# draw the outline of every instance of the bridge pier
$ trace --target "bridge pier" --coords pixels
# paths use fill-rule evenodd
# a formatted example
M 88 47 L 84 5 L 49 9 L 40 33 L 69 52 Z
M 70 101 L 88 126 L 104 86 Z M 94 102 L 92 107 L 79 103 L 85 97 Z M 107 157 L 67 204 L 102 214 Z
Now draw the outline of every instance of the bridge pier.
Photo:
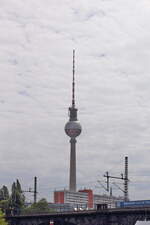
M 87 216 L 69 217 L 62 217 L 53 219 L 54 223 L 54 225 L 135 225 L 137 221 L 137 218 L 134 216 L 119 216 L 107 215 L 103 216 L 97 215 L 93 215 L 95 216 Z M 10 221 L 9 224 L 10 225 L 50 225 L 50 219 L 41 218 L 37 219 L 33 218 L 31 220 L 31 217 L 29 221 L 29 219 L 21 219 L 23 220 L 15 219 Z
M 27 219 L 21 220 L 15 219 L 17 220 L 14 219 L 10 221 L 8 221 L 8 224 L 11 225 L 50 225 L 50 220 L 48 219 L 44 220 L 46 219 L 29 219 L 31 220 Z
M 54 221 L 54 225 L 109 225 L 108 218 L 108 216 L 101 216 L 98 215 L 94 216 L 88 216 L 70 217 L 62 218 L 58 218 L 55 220 Z
M 126 215 L 127 216 L 122 216 L 123 215 L 119 216 L 110 216 L 110 218 L 108 222 L 109 225 L 135 225 L 137 221 L 137 217 L 133 216 L 135 215 L 130 216 Z
M 63 217 L 53 219 L 54 223 L 54 225 L 135 225 L 138 219 L 134 216 L 112 216 L 108 215 L 104 216 L 96 215 L 94 216 L 87 216 L 81 217 L 83 216 L 75 217 L 67 217 L 63 218 Z M 41 219 L 30 218 L 30 220 L 28 219 L 14 219 L 10 221 L 8 221 L 9 223 L 9 225 L 50 225 L 50 219 L 41 218 Z M 143 220 L 145 218 L 140 218 L 140 220 Z
M 55 221 L 54 224 L 55 225 L 135 225 L 137 221 L 137 217 L 133 216 L 109 216 L 111 215 L 103 216 L 96 215 L 94 216 L 90 216 L 78 217 L 66 218 L 64 219 L 60 218 L 60 219 Z

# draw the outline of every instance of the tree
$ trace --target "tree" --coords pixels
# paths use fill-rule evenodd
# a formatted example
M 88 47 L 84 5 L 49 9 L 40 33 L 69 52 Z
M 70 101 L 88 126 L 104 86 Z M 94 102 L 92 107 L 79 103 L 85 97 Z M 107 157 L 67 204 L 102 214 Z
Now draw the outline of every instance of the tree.
M 3 185 L 3 186 L 0 190 L 0 200 L 8 200 L 9 198 L 9 192 L 7 186 Z
M 21 208 L 24 206 L 25 201 L 25 197 L 22 190 L 19 180 L 18 181 L 18 178 L 16 182 L 13 182 L 12 187 L 12 192 L 10 198 L 10 203 L 11 207 L 20 209 Z
M 1 200 L 0 203 L 0 208 L 4 213 L 9 207 L 9 199 L 7 200 Z
M 37 202 L 38 203 L 33 203 L 29 208 L 28 206 L 25 210 L 24 208 L 24 213 L 27 214 L 37 213 L 41 213 L 48 212 L 46 213 L 54 211 L 53 209 L 50 209 L 48 203 L 45 198 L 42 198 L 42 199 Z
M 22 191 L 21 185 L 18 179 L 16 181 L 16 189 L 19 190 L 17 191 L 21 193 Z
M 4 217 L 4 213 L 3 215 L 2 211 L 0 211 L 0 225 L 8 225 L 8 224 L 5 219 Z
M 9 192 L 7 186 L 3 185 L 3 186 L 0 190 L 0 207 L 3 212 L 8 208 L 9 208 Z
M 42 198 L 42 199 L 37 202 L 38 203 L 33 203 L 32 207 L 40 211 L 49 211 L 49 208 L 48 203 L 45 198 Z

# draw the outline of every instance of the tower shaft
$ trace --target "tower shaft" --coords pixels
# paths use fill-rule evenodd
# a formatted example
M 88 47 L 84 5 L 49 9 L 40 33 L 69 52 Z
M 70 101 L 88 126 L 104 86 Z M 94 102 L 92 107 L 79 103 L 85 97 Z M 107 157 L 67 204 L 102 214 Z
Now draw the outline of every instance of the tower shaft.
M 70 137 L 70 166 L 69 183 L 69 190 L 72 192 L 76 192 L 76 137 L 80 135 L 82 129 L 80 124 L 77 118 L 77 111 L 78 111 L 75 105 L 75 50 L 73 50 L 73 70 L 72 87 L 72 104 L 70 108 L 69 106 L 69 121 L 67 122 L 65 126 L 65 130 L 66 134 Z
M 75 138 L 71 138 L 70 141 L 70 148 L 71 146 L 70 153 L 70 170 L 69 185 L 69 190 L 73 192 L 76 192 L 76 140 Z

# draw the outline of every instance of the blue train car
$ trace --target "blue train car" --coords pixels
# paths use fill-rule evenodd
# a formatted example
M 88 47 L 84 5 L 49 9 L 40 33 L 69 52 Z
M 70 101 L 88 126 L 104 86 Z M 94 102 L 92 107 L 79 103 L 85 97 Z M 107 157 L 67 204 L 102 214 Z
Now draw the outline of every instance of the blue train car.
M 139 200 L 135 201 L 131 201 L 123 202 L 124 201 L 120 202 L 117 202 L 116 205 L 117 208 L 121 208 L 134 207 L 150 207 L 150 200 Z

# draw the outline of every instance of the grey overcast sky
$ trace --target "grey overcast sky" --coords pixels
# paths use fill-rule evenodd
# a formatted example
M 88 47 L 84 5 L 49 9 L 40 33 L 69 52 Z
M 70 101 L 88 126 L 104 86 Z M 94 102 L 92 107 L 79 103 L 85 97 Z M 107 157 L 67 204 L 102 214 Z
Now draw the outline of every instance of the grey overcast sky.
M 64 132 L 64 126 L 68 119 L 68 108 L 71 102 L 72 56 L 72 50 L 76 49 L 76 104 L 79 110 L 79 117 L 83 130 L 77 141 L 77 178 L 78 188 L 88 187 L 94 189 L 96 193 L 106 193 L 98 184 L 97 180 L 105 181 L 103 175 L 107 170 L 112 175 L 120 175 L 124 170 L 124 157 L 129 156 L 130 199 L 150 199 L 150 77 L 150 0 L 80 0 L 76 1 L 70 0 L 0 0 L 0 163 L 0 185 L 6 184 L 10 186 L 16 178 L 20 179 L 22 185 L 25 190 L 33 186 L 33 177 L 38 176 L 38 184 L 39 198 L 45 197 L 52 202 L 52 190 L 68 188 L 69 166 L 69 139 Z M 112 184 L 114 195 L 123 195 L 120 191 Z

